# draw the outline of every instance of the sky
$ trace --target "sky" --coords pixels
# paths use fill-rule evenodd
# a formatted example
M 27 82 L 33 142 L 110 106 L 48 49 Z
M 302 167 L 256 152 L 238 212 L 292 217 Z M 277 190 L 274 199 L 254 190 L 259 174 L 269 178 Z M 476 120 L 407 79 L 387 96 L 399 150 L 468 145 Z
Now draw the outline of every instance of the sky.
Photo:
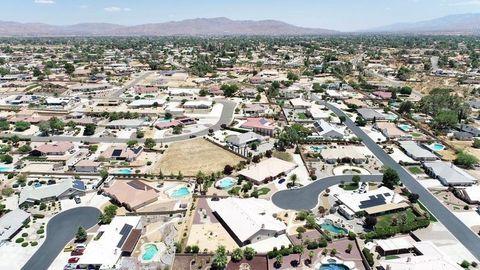
M 0 0 L 1 13 L 0 21 L 36 22 L 60 25 L 65 25 L 88 22 L 101 22 L 131 25 L 162 22 L 196 18 L 202 18 L 225 17 L 237 20 L 257 20 L 270 19 L 279 20 L 292 24 L 305 27 L 324 28 L 343 31 L 350 31 L 361 30 L 401 22 L 411 22 L 425 20 L 453 14 L 472 13 L 480 13 L 480 0 Z

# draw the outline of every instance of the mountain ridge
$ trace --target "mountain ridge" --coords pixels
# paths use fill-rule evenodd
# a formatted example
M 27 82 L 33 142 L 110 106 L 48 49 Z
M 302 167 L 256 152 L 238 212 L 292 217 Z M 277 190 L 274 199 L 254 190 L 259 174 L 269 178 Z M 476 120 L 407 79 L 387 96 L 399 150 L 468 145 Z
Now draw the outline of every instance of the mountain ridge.
M 103 23 L 81 23 L 70 25 L 53 25 L 41 23 L 24 23 L 0 21 L 0 36 L 22 37 L 51 36 L 210 36 L 233 35 L 323 35 L 341 33 L 333 30 L 318 28 L 311 28 L 301 27 L 275 20 L 262 20 L 258 21 L 250 20 L 233 20 L 223 17 L 216 18 L 200 18 L 166 22 L 135 25 L 129 26 L 117 24 Z

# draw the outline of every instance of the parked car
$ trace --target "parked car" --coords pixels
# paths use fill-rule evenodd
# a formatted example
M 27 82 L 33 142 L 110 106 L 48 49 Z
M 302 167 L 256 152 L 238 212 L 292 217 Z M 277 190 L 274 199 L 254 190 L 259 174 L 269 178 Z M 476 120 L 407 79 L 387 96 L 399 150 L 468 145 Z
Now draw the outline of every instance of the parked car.
M 71 245 L 66 245 L 68 246 L 65 246 L 63 251 L 66 252 L 71 252 L 75 250 L 75 246 Z
M 190 135 L 189 138 L 196 138 L 198 136 L 194 135 Z
M 79 256 L 83 255 L 84 249 L 77 249 L 71 252 L 71 256 Z
M 75 196 L 74 199 L 76 204 L 80 204 L 81 202 L 81 200 L 79 196 Z
M 73 264 L 69 263 L 70 264 L 66 264 L 63 269 L 66 270 L 70 270 L 77 269 L 77 264 Z
M 80 258 L 78 257 L 73 257 L 69 259 L 68 262 L 69 263 L 77 263 L 78 262 Z

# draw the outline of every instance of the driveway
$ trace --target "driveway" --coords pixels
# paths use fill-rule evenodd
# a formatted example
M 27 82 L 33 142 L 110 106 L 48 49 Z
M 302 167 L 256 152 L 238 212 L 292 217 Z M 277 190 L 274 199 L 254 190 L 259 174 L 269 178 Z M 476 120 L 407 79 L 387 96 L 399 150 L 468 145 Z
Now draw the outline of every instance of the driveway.
M 62 250 L 66 244 L 74 238 L 79 226 L 81 226 L 87 229 L 90 228 L 98 223 L 100 212 L 97 208 L 89 207 L 80 207 L 62 212 L 51 219 L 48 223 L 46 229 L 47 229 L 46 240 L 37 251 L 23 267 L 22 270 L 47 270 L 51 264 Z
M 418 194 L 423 205 L 459 240 L 476 258 L 480 260 L 480 237 L 475 233 L 461 221 L 447 208 L 439 201 L 422 185 L 400 165 L 394 160 L 378 145 L 341 110 L 333 105 L 328 103 L 323 103 L 338 116 L 345 116 L 346 118 L 345 124 L 357 137 L 361 138 L 363 142 L 376 157 L 385 165 L 397 171 L 403 184 L 411 191 Z
M 271 198 L 273 203 L 278 207 L 283 209 L 300 210 L 307 210 L 315 208 L 318 203 L 319 194 L 331 186 L 339 184 L 343 181 L 343 182 L 347 183 L 352 181 L 352 175 L 341 175 L 337 176 L 333 176 L 320 179 L 308 185 L 298 189 L 278 191 Z M 362 175 L 361 178 L 361 182 L 377 182 L 381 181 L 382 177 L 381 175 Z

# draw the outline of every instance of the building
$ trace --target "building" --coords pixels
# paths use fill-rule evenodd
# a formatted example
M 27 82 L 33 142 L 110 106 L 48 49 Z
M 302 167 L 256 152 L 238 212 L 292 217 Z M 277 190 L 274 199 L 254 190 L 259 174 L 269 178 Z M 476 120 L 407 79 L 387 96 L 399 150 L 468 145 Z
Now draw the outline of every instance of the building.
M 448 186 L 468 186 L 474 184 L 476 179 L 458 167 L 449 162 L 439 161 L 434 161 L 432 162 L 424 162 L 423 166 L 425 169 L 427 174 L 434 178 L 438 179 L 443 185 Z
M 399 142 L 400 146 L 405 152 L 408 156 L 417 161 L 431 161 L 438 160 L 438 157 L 434 154 L 426 149 L 417 144 L 416 142 L 412 141 L 403 141 Z
M 263 114 L 266 113 L 267 108 L 265 105 L 259 104 L 248 104 L 243 110 L 244 114 L 246 114 L 252 116 L 258 116 Z
M 332 118 L 331 113 L 328 109 L 322 109 L 318 107 L 312 107 L 308 109 L 307 110 L 306 114 L 312 118 L 314 120 L 326 120 Z
M 289 162 L 273 157 L 266 160 L 260 162 L 240 171 L 239 174 L 243 176 L 247 179 L 255 183 L 256 184 L 260 184 L 272 180 L 276 177 L 287 174 L 291 171 L 297 167 L 297 164 Z
M 126 181 L 120 180 L 115 182 L 109 187 L 104 189 L 104 192 L 115 201 L 119 202 L 120 204 L 124 206 L 131 211 L 135 211 L 138 209 L 156 201 L 157 201 L 159 195 L 157 190 L 146 184 L 138 180 Z
M 105 125 L 106 128 L 115 129 L 128 129 L 126 128 L 132 129 L 137 128 L 144 125 L 145 121 L 141 119 L 117 119 L 119 120 L 115 120 L 111 121 Z
M 74 144 L 73 144 L 69 142 L 54 142 L 56 143 L 44 144 L 38 146 L 30 152 L 30 155 L 35 156 L 41 156 L 54 155 L 59 156 L 64 155 L 68 152 L 74 149 Z
M 243 147 L 253 142 L 262 142 L 267 139 L 265 137 L 253 132 L 245 132 L 247 133 L 242 133 L 235 135 L 231 135 L 226 138 L 225 141 L 228 145 L 232 145 L 238 147 Z
M 11 241 L 18 233 L 23 228 L 24 224 L 30 220 L 31 214 L 20 209 L 16 209 L 7 213 L 0 217 L 0 246 L 7 241 Z
M 217 201 L 207 201 L 210 207 L 215 215 L 226 229 L 232 236 L 239 246 L 243 246 L 248 244 L 253 243 L 284 234 L 286 230 L 286 225 L 272 216 L 280 210 L 267 201 L 262 199 L 248 198 L 250 199 L 228 198 Z
M 461 198 L 470 204 L 480 204 L 480 186 L 477 185 L 473 185 L 462 189 L 457 190 L 459 191 L 458 193 Z
M 269 119 L 263 118 L 247 118 L 247 121 L 240 126 L 242 128 L 248 129 L 263 135 L 272 136 L 273 136 L 276 128 L 275 127 L 275 122 Z
M 140 108 L 159 107 L 163 107 L 165 104 L 165 100 L 161 99 L 137 99 L 139 100 L 135 100 L 128 104 L 128 107 L 131 108 Z
M 473 140 L 474 136 L 472 133 L 460 131 L 458 131 L 453 133 L 454 138 L 461 141 L 469 141 Z
M 350 211 L 356 214 L 365 213 L 373 216 L 405 209 L 409 207 L 406 199 L 386 187 L 380 187 L 379 189 L 366 192 L 367 193 L 355 193 L 347 192 L 336 195 L 334 195 L 339 203 L 344 205 Z M 343 214 L 342 210 L 339 207 L 339 212 Z
M 413 252 L 414 246 L 412 242 L 410 237 L 400 237 L 398 238 L 394 238 L 382 240 L 378 240 L 376 241 L 377 247 L 376 245 L 376 250 L 380 255 L 384 256 L 401 254 Z
M 315 122 L 313 124 L 317 131 L 319 136 L 320 136 L 327 139 L 343 139 L 345 135 L 346 126 L 338 127 L 324 120 L 320 120 Z
M 74 85 L 70 87 L 70 90 L 74 92 L 88 92 L 103 91 L 111 88 L 111 85 L 107 84 L 98 84 L 93 83 L 89 84 L 80 84 Z
M 193 101 L 188 101 L 183 104 L 183 108 L 190 109 L 208 109 L 212 108 L 213 102 L 209 100 L 195 100 Z
M 376 122 L 374 126 L 377 130 L 378 130 L 386 137 L 390 139 L 411 139 L 411 135 L 408 134 L 398 128 L 394 123 L 388 122 Z
M 414 242 L 410 245 L 414 246 L 407 250 L 408 244 L 405 243 L 398 247 L 397 254 L 405 254 L 405 256 L 399 256 L 399 258 L 380 260 L 381 269 L 387 270 L 426 270 L 424 269 L 460 270 L 464 269 L 458 264 L 452 261 L 437 247 L 431 241 L 423 241 L 421 242 Z M 394 252 L 396 243 L 390 243 L 386 242 L 383 246 L 390 247 Z M 383 241 L 389 241 L 388 239 Z
M 79 260 L 77 264 L 82 267 L 96 266 L 102 269 L 113 269 L 118 268 L 117 264 L 121 256 L 129 256 L 133 251 L 141 236 L 143 226 L 141 222 L 141 217 L 137 216 L 115 216 L 110 224 L 102 225 L 99 228 L 95 237 L 94 236 L 95 241 L 90 241 Z
M 312 104 L 310 102 L 306 101 L 301 98 L 293 98 L 295 99 L 290 99 L 289 101 L 291 105 L 294 109 L 306 109 L 311 108 Z
M 375 110 L 368 108 L 358 108 L 357 111 L 360 116 L 367 121 L 372 121 L 376 120 L 377 121 L 386 120 L 386 117 L 382 114 L 378 112 Z
M 466 124 L 462 124 L 461 126 L 461 130 L 465 132 L 471 133 L 472 135 L 476 137 L 480 137 L 480 128 L 476 127 L 472 125 Z
M 66 178 L 62 182 L 50 185 L 45 185 L 37 186 L 33 185 L 23 188 L 20 193 L 19 200 L 19 205 L 26 205 L 33 204 L 45 201 L 68 198 L 76 196 L 83 196 L 86 191 L 86 187 L 83 181 L 77 180 L 73 180 L 73 178 Z
M 72 166 L 72 170 L 76 172 L 83 173 L 95 173 L 97 172 L 99 167 L 101 164 L 102 163 L 90 160 L 81 160 L 76 163 L 76 164 Z
M 389 100 L 391 99 L 393 95 L 392 92 L 382 91 L 374 91 L 372 94 L 380 99 L 385 100 Z
M 100 155 L 108 160 L 124 160 L 130 162 L 136 160 L 136 159 L 143 151 L 143 147 L 139 146 L 131 148 L 126 145 L 113 145 L 115 146 L 111 146 Z

